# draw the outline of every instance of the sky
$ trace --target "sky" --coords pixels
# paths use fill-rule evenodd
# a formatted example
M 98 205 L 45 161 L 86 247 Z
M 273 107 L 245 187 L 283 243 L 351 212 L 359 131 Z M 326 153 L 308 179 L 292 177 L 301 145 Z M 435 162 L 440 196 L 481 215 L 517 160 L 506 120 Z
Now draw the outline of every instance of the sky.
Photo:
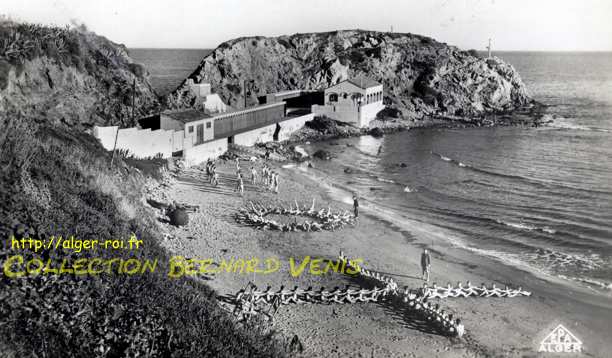
M 154 48 L 213 48 L 222 42 L 236 37 L 257 35 L 268 36 L 358 28 L 372 30 L 403 32 L 422 34 L 461 48 L 484 50 L 490 37 L 494 50 L 521 51 L 612 51 L 612 0 L 373 0 L 164 0 L 0 0 L 0 13 L 20 21 L 61 25 L 84 22 L 88 29 L 131 48 L 143 47 Z

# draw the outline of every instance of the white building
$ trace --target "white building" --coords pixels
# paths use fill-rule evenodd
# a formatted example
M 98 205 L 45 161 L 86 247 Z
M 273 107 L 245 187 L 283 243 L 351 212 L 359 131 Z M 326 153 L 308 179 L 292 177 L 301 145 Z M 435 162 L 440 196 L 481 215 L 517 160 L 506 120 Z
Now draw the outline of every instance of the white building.
M 337 84 L 330 87 L 324 91 L 325 100 L 324 105 L 312 105 L 312 112 L 316 115 L 324 115 L 332 119 L 352 124 L 358 127 L 367 127 L 372 120 L 376 118 L 377 113 L 384 109 L 383 100 L 383 88 L 382 84 L 367 78 L 355 78 L 342 81 Z
M 200 108 L 211 113 L 225 113 L 227 110 L 227 106 L 222 100 L 218 94 L 212 93 L 211 84 L 207 83 L 194 83 L 193 79 L 188 79 L 188 85 L 192 94 L 196 95 L 196 106 L 202 106 Z
M 180 148 L 195 146 L 214 139 L 214 118 L 206 113 L 201 111 L 190 109 L 185 110 L 165 111 L 160 114 L 160 129 L 165 130 L 172 130 L 181 134 L 183 142 L 181 143 L 177 142 L 175 147 Z

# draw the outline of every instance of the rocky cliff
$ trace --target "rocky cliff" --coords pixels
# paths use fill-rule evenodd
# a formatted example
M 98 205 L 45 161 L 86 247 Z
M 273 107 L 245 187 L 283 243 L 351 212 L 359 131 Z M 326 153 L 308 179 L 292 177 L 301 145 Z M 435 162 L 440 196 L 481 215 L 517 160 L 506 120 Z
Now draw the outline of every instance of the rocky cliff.
M 154 111 L 159 105 L 158 99 L 151 86 L 146 69 L 132 60 L 129 56 L 126 48 L 88 31 L 83 27 L 61 28 L 27 24 L 19 24 L 8 21 L 0 22 L 0 115 L 17 110 L 27 117 L 52 123 L 61 123 L 78 128 L 86 128 L 96 125 L 119 124 L 125 126 L 133 126 L 131 107 L 133 92 L 136 106 L 134 114 L 136 118 Z M 135 92 L 132 88 L 135 80 Z
M 400 110 L 404 118 L 419 118 L 430 115 L 476 117 L 491 113 L 507 112 L 528 105 L 531 101 L 519 76 L 512 66 L 497 58 L 481 58 L 473 51 L 467 52 L 420 35 L 353 30 L 335 32 L 302 34 L 272 38 L 262 37 L 240 38 L 223 43 L 205 58 L 189 78 L 196 82 L 210 82 L 217 93 L 233 107 L 243 107 L 243 80 L 254 80 L 254 85 L 247 98 L 250 104 L 256 103 L 256 96 L 271 92 L 294 89 L 322 89 L 348 77 L 365 75 L 383 84 L 386 102 Z M 189 107 L 194 101 L 185 82 L 165 99 L 169 107 Z

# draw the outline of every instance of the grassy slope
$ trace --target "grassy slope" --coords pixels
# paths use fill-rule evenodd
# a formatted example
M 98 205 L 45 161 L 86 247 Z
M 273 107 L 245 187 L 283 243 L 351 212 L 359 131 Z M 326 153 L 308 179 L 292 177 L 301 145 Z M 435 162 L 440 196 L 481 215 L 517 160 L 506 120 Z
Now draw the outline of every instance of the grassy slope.
M 159 269 L 153 274 L 130 276 L 105 274 L 95 277 L 67 275 L 44 275 L 12 279 L 0 274 L 0 357 L 74 357 L 169 356 L 181 357 L 226 356 L 284 356 L 284 347 L 259 325 L 238 326 L 217 304 L 210 287 L 188 279 L 171 280 L 167 278 L 167 254 L 159 245 L 150 217 L 142 206 L 141 191 L 144 177 L 122 161 L 110 170 L 110 156 L 95 139 L 79 130 L 48 124 L 45 117 L 33 117 L 9 106 L 0 115 L 0 261 L 2 266 L 9 256 L 19 254 L 27 259 L 34 256 L 33 252 L 12 250 L 8 245 L 10 235 L 42 239 L 54 235 L 74 235 L 79 238 L 99 240 L 125 238 L 133 231 L 144 241 L 144 248 L 135 252 L 101 250 L 76 254 L 54 250 L 40 252 L 35 255 L 45 260 L 49 258 L 122 257 L 134 255 L 140 258 L 159 259 Z M 10 63 L 31 59 L 36 56 L 55 56 L 52 52 L 39 51 L 25 53 L 24 58 L 11 58 Z M 5 51 L 0 57 L 7 63 Z
M 132 254 L 141 258 L 158 258 L 161 266 L 156 273 L 135 276 L 103 275 L 95 278 L 70 275 L 45 275 L 15 279 L 0 275 L 0 346 L 8 347 L 17 356 L 124 356 L 143 355 L 188 357 L 195 356 L 282 356 L 282 347 L 257 326 L 239 327 L 218 307 L 212 291 L 206 286 L 187 279 L 171 280 L 166 277 L 167 254 L 158 244 L 154 233 L 148 230 L 147 220 L 153 220 L 144 212 L 139 200 L 143 177 L 121 161 L 113 170 L 109 169 L 110 155 L 88 135 L 67 131 L 63 128 L 35 127 L 16 115 L 11 120 L 0 119 L 0 170 L 0 235 L 5 246 L 0 252 L 0 261 L 4 262 L 8 256 L 18 254 L 30 257 L 35 255 L 26 251 L 15 252 L 6 246 L 9 235 L 43 238 L 53 234 L 74 234 L 80 238 L 101 240 L 127 237 L 132 231 L 145 241 L 144 249 Z M 128 257 L 127 251 L 102 251 L 75 254 L 47 251 L 37 254 L 41 258 L 54 257 L 75 259 L 90 256 Z

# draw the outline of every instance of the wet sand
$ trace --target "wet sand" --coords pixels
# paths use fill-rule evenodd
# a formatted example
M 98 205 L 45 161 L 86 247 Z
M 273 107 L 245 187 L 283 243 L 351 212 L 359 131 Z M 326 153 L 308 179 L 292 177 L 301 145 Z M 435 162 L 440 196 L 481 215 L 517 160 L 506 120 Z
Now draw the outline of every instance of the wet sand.
M 520 270 L 454 247 L 435 232 L 417 222 L 397 218 L 361 203 L 361 215 L 358 224 L 333 232 L 288 232 L 262 231 L 237 224 L 232 215 L 249 201 L 280 204 L 287 207 L 295 200 L 309 207 L 314 197 L 317 209 L 330 206 L 334 209 L 351 210 L 350 194 L 334 188 L 330 178 L 323 180 L 315 176 L 312 169 L 282 168 L 283 163 L 273 163 L 280 174 L 280 194 L 265 191 L 260 185 L 251 185 L 247 175 L 244 198 L 234 192 L 235 163 L 219 161 L 220 185 L 215 188 L 208 184 L 204 168 L 191 168 L 183 171 L 175 184 L 168 189 L 169 196 L 178 202 L 200 205 L 200 212 L 190 215 L 190 223 L 185 227 L 177 228 L 162 224 L 162 230 L 172 236 L 163 244 L 175 254 L 198 259 L 210 258 L 217 262 L 234 257 L 247 259 L 277 257 L 282 264 L 278 272 L 266 275 L 260 274 L 220 273 L 212 276 L 199 276 L 215 289 L 221 297 L 235 293 L 250 281 L 263 290 L 268 284 L 277 291 L 282 284 L 291 290 L 294 286 L 332 289 L 336 286 L 372 287 L 372 281 L 331 272 L 324 275 L 315 275 L 305 272 L 297 277 L 290 275 L 290 257 L 301 263 L 305 256 L 335 260 L 341 250 L 351 258 L 363 258 L 365 267 L 392 277 L 400 286 L 421 287 L 419 260 L 422 247 L 426 244 L 432 252 L 432 281 L 444 286 L 447 282 L 470 281 L 476 285 L 481 283 L 520 286 L 534 293 L 531 297 L 503 298 L 455 298 L 431 300 L 462 319 L 467 332 L 462 339 L 445 337 L 434 333 L 422 322 L 406 316 L 403 308 L 386 302 L 370 303 L 319 305 L 311 304 L 281 306 L 274 318 L 273 326 L 289 339 L 297 334 L 304 347 L 301 356 L 401 357 L 554 356 L 546 353 L 537 353 L 539 342 L 560 322 L 583 341 L 583 355 L 605 357 L 612 346 L 612 334 L 609 329 L 612 318 L 612 305 L 609 298 L 594 299 L 586 293 L 570 291 L 561 285 L 551 283 Z M 243 172 L 248 172 L 251 164 L 242 160 Z

